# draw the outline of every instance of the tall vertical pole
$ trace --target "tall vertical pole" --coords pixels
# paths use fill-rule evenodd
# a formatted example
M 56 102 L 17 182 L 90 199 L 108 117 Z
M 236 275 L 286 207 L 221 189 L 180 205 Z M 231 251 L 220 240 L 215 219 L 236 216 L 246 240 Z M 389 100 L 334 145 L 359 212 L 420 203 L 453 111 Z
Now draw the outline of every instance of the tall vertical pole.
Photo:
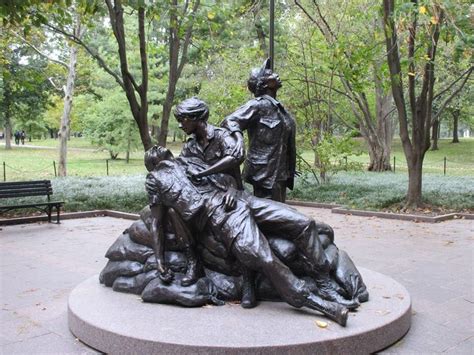
M 270 0 L 270 26 L 269 47 L 269 55 L 271 59 L 271 66 L 272 72 L 274 69 L 274 64 L 275 60 L 274 53 L 274 6 L 275 8 L 274 0 Z

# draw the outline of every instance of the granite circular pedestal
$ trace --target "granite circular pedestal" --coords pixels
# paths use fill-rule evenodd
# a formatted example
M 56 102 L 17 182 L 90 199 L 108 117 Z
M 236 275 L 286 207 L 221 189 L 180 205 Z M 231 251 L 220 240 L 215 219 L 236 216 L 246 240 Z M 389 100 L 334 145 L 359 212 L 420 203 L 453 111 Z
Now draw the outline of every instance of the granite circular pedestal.
M 350 313 L 346 328 L 342 327 L 311 310 L 294 308 L 282 302 L 261 302 L 255 309 L 244 309 L 234 303 L 221 306 L 207 306 L 199 308 L 186 308 L 177 306 L 145 303 L 136 295 L 120 293 L 99 284 L 97 276 L 88 279 L 76 287 L 69 296 L 68 319 L 71 332 L 83 342 L 96 349 L 106 353 L 138 353 L 142 354 L 171 353 L 192 353 L 221 354 L 225 353 L 272 354 L 276 352 L 293 353 L 352 353 L 371 353 L 389 346 L 404 336 L 409 329 L 411 318 L 411 301 L 407 290 L 393 279 L 376 272 L 360 268 L 370 294 L 370 301 L 362 304 L 357 312 Z M 323 328 L 316 321 L 327 322 L 327 327 Z

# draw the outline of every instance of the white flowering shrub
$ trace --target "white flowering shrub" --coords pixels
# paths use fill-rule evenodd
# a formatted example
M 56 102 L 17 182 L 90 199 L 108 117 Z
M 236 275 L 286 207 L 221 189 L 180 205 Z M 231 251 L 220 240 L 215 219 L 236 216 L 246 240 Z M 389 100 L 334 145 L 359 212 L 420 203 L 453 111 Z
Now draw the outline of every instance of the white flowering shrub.
M 309 173 L 303 178 L 297 178 L 295 189 L 289 193 L 289 198 L 318 202 L 333 203 L 344 205 L 351 208 L 366 209 L 379 209 L 389 207 L 404 200 L 408 184 L 408 177 L 405 173 L 340 172 L 327 184 L 317 184 L 313 176 Z M 53 199 L 65 201 L 64 210 L 69 211 L 85 211 L 101 209 L 110 209 L 138 213 L 148 202 L 144 186 L 145 178 L 144 174 L 129 176 L 87 177 L 74 177 L 56 178 L 52 180 L 53 188 Z M 463 176 L 456 177 L 427 174 L 423 179 L 423 197 L 428 204 L 448 209 L 463 210 L 467 209 L 474 210 L 474 181 L 471 177 Z M 7 199 L 1 202 L 11 204 L 32 201 L 32 198 L 15 199 Z
M 289 194 L 290 198 L 319 202 L 341 204 L 353 208 L 379 209 L 388 207 L 404 200 L 408 185 L 408 177 L 406 173 L 398 173 L 386 172 L 382 173 L 368 172 L 342 172 L 334 176 L 330 183 L 325 185 L 318 185 L 310 173 L 303 179 L 297 179 L 295 189 Z M 428 174 L 423 176 L 423 197 L 426 203 L 435 206 L 456 210 L 469 209 L 474 209 L 474 179 L 467 176 L 447 176 Z

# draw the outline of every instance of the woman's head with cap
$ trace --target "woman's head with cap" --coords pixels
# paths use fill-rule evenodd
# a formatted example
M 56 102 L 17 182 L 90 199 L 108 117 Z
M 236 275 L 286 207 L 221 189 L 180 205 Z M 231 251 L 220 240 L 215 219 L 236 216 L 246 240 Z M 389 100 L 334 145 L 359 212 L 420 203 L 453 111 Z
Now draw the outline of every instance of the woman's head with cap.
M 207 104 L 202 100 L 196 97 L 192 97 L 185 100 L 176 106 L 174 113 L 175 116 L 178 121 L 185 118 L 194 121 L 207 121 L 209 114 L 209 109 Z

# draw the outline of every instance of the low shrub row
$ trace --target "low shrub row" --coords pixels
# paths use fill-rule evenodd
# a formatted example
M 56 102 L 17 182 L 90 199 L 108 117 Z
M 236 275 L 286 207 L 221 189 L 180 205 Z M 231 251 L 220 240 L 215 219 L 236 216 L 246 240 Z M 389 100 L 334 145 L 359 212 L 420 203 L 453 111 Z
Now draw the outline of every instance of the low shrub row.
M 377 210 L 388 209 L 397 209 L 403 201 L 405 196 L 408 182 L 406 174 L 358 172 L 342 172 L 332 178 L 330 183 L 318 185 L 313 177 L 309 174 L 298 178 L 294 190 L 289 193 L 288 198 L 316 202 L 340 204 L 355 209 Z M 148 202 L 144 186 L 145 174 L 129 176 L 92 177 L 77 177 L 57 178 L 52 180 L 55 200 L 65 200 L 65 211 L 82 211 L 102 209 L 110 209 L 135 213 L 141 210 Z M 439 176 L 430 174 L 425 176 L 423 182 L 423 195 L 426 203 L 433 207 L 446 210 L 465 211 L 474 212 L 474 179 L 467 177 L 455 177 Z

